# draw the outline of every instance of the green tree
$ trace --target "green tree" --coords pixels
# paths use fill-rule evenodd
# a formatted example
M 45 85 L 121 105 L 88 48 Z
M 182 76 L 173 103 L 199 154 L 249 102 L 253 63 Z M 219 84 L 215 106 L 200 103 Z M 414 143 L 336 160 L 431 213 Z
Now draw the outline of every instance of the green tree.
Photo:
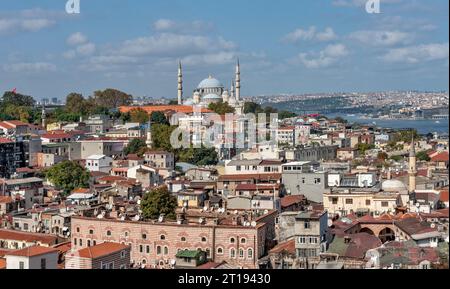
M 10 104 L 17 106 L 30 107 L 34 106 L 35 102 L 35 101 L 32 96 L 29 96 L 9 91 L 8 91 L 4 93 L 2 100 L 2 105 L 6 106 Z
M 137 108 L 130 111 L 130 118 L 131 122 L 136 122 L 141 124 L 146 123 L 149 121 L 149 116 L 147 112 L 140 108 Z
M 335 120 L 336 121 L 339 123 L 343 124 L 347 124 L 348 122 L 347 120 L 341 117 L 336 117 Z
M 252 102 L 245 102 L 244 107 L 244 112 L 245 114 L 250 113 L 254 113 L 254 114 L 258 113 L 263 112 L 263 110 L 259 104 Z
M 170 100 L 168 104 L 169 105 L 178 105 L 178 100 Z
M 297 116 L 297 114 L 292 112 L 286 111 L 283 111 L 279 112 L 278 118 L 281 120 L 289 118 L 292 118 Z
M 217 102 L 219 103 L 210 103 L 208 107 L 211 110 L 220 115 L 224 115 L 228 113 L 234 113 L 235 111 L 236 110 L 227 103 L 221 102 Z
M 132 96 L 121 91 L 114 89 L 109 88 L 103 91 L 96 91 L 95 90 L 93 99 L 96 105 L 102 107 L 109 108 L 107 109 L 118 108 L 119 106 L 123 106 L 130 105 L 132 102 Z
M 70 192 L 76 188 L 84 188 L 88 187 L 88 183 L 90 175 L 88 171 L 83 167 L 77 163 L 72 161 L 64 161 L 55 165 L 45 172 L 46 178 L 58 188 L 64 190 L 64 197 L 71 193 Z
M 172 133 L 176 128 L 176 126 L 171 126 L 159 124 L 154 124 L 156 125 L 152 125 L 152 134 L 153 146 L 158 149 L 160 149 L 171 152 L 175 152 L 175 151 L 170 142 L 170 138 Z
M 361 144 L 358 144 L 357 148 L 361 154 L 365 154 L 367 150 L 374 149 L 375 147 L 376 146 L 364 143 L 359 143 Z
M 138 154 L 140 155 L 144 153 L 144 150 L 148 147 L 143 139 L 134 139 L 129 142 L 129 144 L 124 149 L 123 151 L 125 155 L 134 154 Z
M 66 101 L 65 110 L 69 113 L 80 115 L 84 115 L 86 113 L 87 109 L 87 104 L 86 100 L 81 94 L 77 93 L 71 93 L 66 97 Z
M 207 148 L 204 147 L 200 148 L 192 148 L 180 150 L 179 155 L 178 153 L 179 159 L 180 161 L 190 163 L 199 166 L 216 165 L 218 162 L 218 155 L 214 148 Z
M 151 117 L 151 121 L 154 125 L 155 124 L 169 125 L 169 122 L 166 117 L 164 113 L 159 111 L 154 111 L 156 112 L 152 112 Z
M 176 217 L 176 212 L 177 202 L 176 197 L 171 194 L 168 190 L 166 186 L 164 186 L 152 190 L 144 195 L 140 205 L 143 213 L 144 218 L 148 220 L 153 220 L 158 218 L 162 214 L 164 214 L 166 218 L 174 220 Z
M 427 162 L 431 160 L 431 158 L 429 156 L 427 151 L 421 151 L 416 154 L 417 159 L 421 161 L 425 161 Z

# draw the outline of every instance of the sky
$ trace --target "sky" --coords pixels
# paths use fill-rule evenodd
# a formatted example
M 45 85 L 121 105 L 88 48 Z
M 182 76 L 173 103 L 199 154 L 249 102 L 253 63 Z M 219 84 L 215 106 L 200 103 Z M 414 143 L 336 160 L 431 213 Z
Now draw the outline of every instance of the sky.
M 177 64 L 180 59 L 183 65 L 185 95 L 189 96 L 201 80 L 212 74 L 228 88 L 234 76 L 234 66 L 238 57 L 241 64 L 241 91 L 242 96 L 269 95 L 285 93 L 359 92 L 397 90 L 448 91 L 449 80 L 449 0 L 380 0 L 380 13 L 369 14 L 366 10 L 366 0 L 281 0 L 277 1 L 269 0 L 160 0 L 80 0 L 80 14 L 68 14 L 65 8 L 67 0 L 15 0 L 0 2 L 0 92 L 13 90 L 33 96 L 37 99 L 56 97 L 62 99 L 71 92 L 79 92 L 88 97 L 97 89 L 116 88 L 136 96 L 177 98 Z

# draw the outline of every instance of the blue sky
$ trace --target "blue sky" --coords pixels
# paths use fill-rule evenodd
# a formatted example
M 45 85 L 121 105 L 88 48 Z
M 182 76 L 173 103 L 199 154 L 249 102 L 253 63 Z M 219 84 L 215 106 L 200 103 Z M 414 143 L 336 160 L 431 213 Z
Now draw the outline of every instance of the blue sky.
M 183 61 L 185 95 L 189 95 L 201 80 L 211 74 L 228 86 L 232 79 L 235 61 L 238 56 L 241 62 L 243 95 L 267 95 L 281 93 L 299 93 L 349 91 L 414 90 L 448 90 L 449 66 L 449 30 L 448 0 L 381 0 L 381 14 L 368 14 L 365 10 L 365 0 L 316 0 L 312 1 L 286 0 L 229 0 L 225 1 L 185 0 L 144 1 L 140 0 L 81 0 L 81 13 L 75 16 L 65 13 L 66 0 L 16 0 L 0 2 L 0 91 L 10 90 L 15 87 L 22 93 L 30 94 L 37 98 L 52 97 L 64 98 L 69 92 L 80 92 L 87 96 L 97 89 L 117 88 L 137 96 L 168 97 L 176 98 L 177 59 Z

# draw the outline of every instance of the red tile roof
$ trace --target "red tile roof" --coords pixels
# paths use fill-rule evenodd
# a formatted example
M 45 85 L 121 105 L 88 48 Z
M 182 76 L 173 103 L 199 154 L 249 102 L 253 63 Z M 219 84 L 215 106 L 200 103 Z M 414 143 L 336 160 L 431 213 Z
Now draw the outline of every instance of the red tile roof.
M 0 138 L 0 143 L 12 143 L 13 141 L 9 139 L 5 138 Z
M 440 192 L 440 201 L 445 202 L 449 202 L 449 192 L 448 190 L 444 190 Z
M 432 157 L 431 160 L 433 162 L 448 162 L 449 160 L 449 153 L 447 152 L 442 152 Z
M 111 243 L 107 242 L 94 246 L 85 248 L 78 251 L 78 255 L 83 258 L 88 258 L 93 259 L 105 256 L 130 248 L 130 246 L 125 245 L 117 243 Z
M 6 260 L 2 258 L 0 258 L 0 269 L 6 269 Z
M 159 106 L 142 106 L 138 107 L 130 106 L 121 106 L 119 109 L 121 113 L 126 113 L 132 111 L 132 110 L 141 109 L 147 112 L 148 113 L 156 112 L 160 112 L 173 111 L 177 113 L 182 113 L 189 114 L 193 113 L 193 106 L 179 105 L 163 105 Z M 206 113 L 211 112 L 209 109 L 202 108 L 201 112 Z
M 51 253 L 58 252 L 60 251 L 54 248 L 53 248 L 38 246 L 31 246 L 33 247 L 29 247 L 22 249 L 17 250 L 7 253 L 6 255 L 12 256 L 31 257 L 38 256 Z
M 0 203 L 12 203 L 14 200 L 9 196 L 0 196 Z
M 46 244 L 52 244 L 56 243 L 57 237 L 55 236 L 50 235 L 46 234 L 41 234 L 24 232 L 1 229 L 0 230 L 0 240 L 13 240 L 31 242 L 40 242 Z
M 269 251 L 270 254 L 276 254 L 284 252 L 287 252 L 291 254 L 295 254 L 295 240 L 293 239 L 286 241 L 279 244 Z
M 65 138 L 68 139 L 72 137 L 70 134 L 64 133 L 47 133 L 42 135 L 41 138 L 50 139 L 61 139 Z
M 288 196 L 281 198 L 281 206 L 282 208 L 286 208 L 299 203 L 303 202 L 305 199 L 306 198 L 302 195 L 290 195 L 292 196 Z

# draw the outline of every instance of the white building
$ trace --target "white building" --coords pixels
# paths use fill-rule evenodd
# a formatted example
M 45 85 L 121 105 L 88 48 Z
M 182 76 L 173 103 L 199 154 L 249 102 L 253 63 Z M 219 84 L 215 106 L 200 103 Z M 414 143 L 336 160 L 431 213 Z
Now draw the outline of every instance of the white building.
M 113 159 L 112 158 L 105 155 L 91 155 L 86 159 L 86 163 L 85 167 L 91 172 L 102 172 L 107 173 L 109 174 L 111 170 L 112 164 Z
M 59 250 L 52 248 L 37 246 L 33 246 L 22 249 L 9 252 L 5 255 L 6 261 L 6 269 L 32 269 L 36 270 L 49 269 L 57 269 L 58 261 Z

